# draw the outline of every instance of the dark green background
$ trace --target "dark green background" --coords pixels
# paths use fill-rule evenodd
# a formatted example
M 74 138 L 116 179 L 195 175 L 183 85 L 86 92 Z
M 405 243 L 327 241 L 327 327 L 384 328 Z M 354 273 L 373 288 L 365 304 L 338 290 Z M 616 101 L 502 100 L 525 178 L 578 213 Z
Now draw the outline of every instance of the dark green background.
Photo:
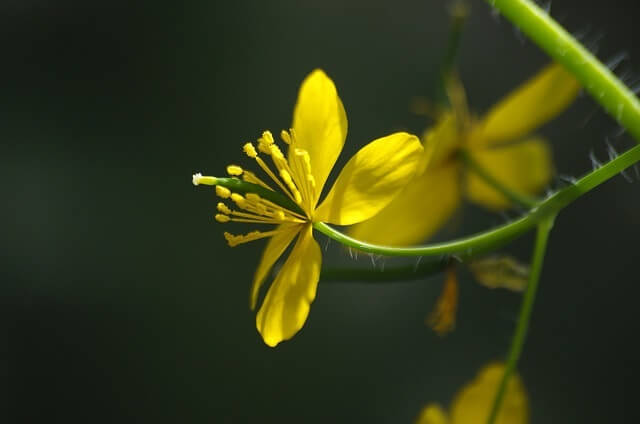
M 229 249 L 212 217 L 216 201 L 211 190 L 195 189 L 189 180 L 195 171 L 220 175 L 228 163 L 243 161 L 240 146 L 266 129 L 288 128 L 299 83 L 314 68 L 321 67 L 335 80 L 351 124 L 342 161 L 368 141 L 401 128 L 420 133 L 426 122 L 408 112 L 408 104 L 415 95 L 431 96 L 448 32 L 445 2 L 334 1 L 140 2 L 6 0 L 0 3 L 0 185 L 2 189 L 0 251 L 0 422 L 378 422 L 411 422 L 426 401 L 448 402 L 457 389 L 485 363 L 505 354 L 519 307 L 520 295 L 481 288 L 463 271 L 457 330 L 442 340 L 422 324 L 440 290 L 441 278 L 383 286 L 321 283 L 306 327 L 293 339 L 272 350 L 262 343 L 247 305 L 248 290 L 262 243 Z M 632 422 L 638 414 L 633 389 L 640 375 L 635 340 L 640 322 L 636 315 L 640 226 L 637 174 L 633 185 L 619 176 L 563 211 L 555 223 L 528 341 L 520 367 L 531 398 L 534 423 Z M 546 57 L 480 0 L 476 0 L 463 39 L 459 64 L 472 106 L 480 113 L 547 62 Z M 590 169 L 589 151 L 606 160 L 606 136 L 619 151 L 634 144 L 627 135 L 616 137 L 617 127 L 584 95 L 568 113 L 541 131 L 553 140 L 558 172 L 576 176 Z M 552 13 L 573 31 L 583 31 L 599 45 L 599 56 L 605 60 L 624 50 L 631 55 L 618 69 L 632 71 L 638 57 L 635 1 L 554 1 Z M 509 219 L 468 207 L 440 238 L 478 231 Z M 325 263 L 355 265 L 345 251 L 330 243 Z M 517 241 L 509 251 L 527 261 L 531 237 Z M 357 264 L 372 267 L 366 255 Z

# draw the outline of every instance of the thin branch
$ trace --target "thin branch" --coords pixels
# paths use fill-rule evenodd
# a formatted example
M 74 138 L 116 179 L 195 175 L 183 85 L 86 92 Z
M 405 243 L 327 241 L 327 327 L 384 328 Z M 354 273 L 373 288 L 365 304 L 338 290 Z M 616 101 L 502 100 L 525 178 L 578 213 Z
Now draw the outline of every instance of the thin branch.
M 518 321 L 512 340 L 506 363 L 505 370 L 495 396 L 491 411 L 488 420 L 488 424 L 493 424 L 497 417 L 502 401 L 504 397 L 509 378 L 516 368 L 525 342 L 531 315 L 546 251 L 549 234 L 553 226 L 554 216 L 552 215 L 544 219 L 538 226 L 537 234 L 535 242 L 530 275 L 527 287 L 522 304 Z

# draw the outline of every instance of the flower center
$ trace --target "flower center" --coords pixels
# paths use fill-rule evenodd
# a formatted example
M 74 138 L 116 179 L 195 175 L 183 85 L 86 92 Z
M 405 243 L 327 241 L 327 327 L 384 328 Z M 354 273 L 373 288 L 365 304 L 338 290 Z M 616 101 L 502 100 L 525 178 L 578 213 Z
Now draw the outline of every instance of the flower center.
M 271 181 L 276 186 L 304 212 L 304 214 L 291 210 L 262 197 L 255 193 L 246 193 L 244 196 L 238 193 L 234 193 L 226 187 L 216 184 L 216 179 L 197 174 L 192 177 L 194 185 L 203 184 L 216 185 L 216 193 L 221 199 L 230 199 L 239 210 L 232 209 L 223 202 L 218 203 L 215 218 L 218 222 L 225 223 L 230 221 L 237 222 L 280 225 L 284 224 L 297 225 L 311 222 L 316 194 L 316 183 L 311 171 L 310 156 L 306 150 L 296 147 L 295 131 L 288 132 L 283 130 L 280 135 L 284 142 L 289 145 L 289 155 L 287 159 L 274 141 L 272 133 L 266 130 L 258 140 L 258 149 L 250 141 L 242 147 L 248 157 L 254 159 Z M 245 181 L 275 192 L 274 188 L 252 172 L 235 165 L 229 165 L 226 170 L 231 177 L 241 178 Z M 254 231 L 244 235 L 235 235 L 225 232 L 224 236 L 231 247 L 239 244 L 275 235 L 278 229 L 271 231 Z M 259 152 L 271 157 L 275 172 L 270 167 L 262 158 Z

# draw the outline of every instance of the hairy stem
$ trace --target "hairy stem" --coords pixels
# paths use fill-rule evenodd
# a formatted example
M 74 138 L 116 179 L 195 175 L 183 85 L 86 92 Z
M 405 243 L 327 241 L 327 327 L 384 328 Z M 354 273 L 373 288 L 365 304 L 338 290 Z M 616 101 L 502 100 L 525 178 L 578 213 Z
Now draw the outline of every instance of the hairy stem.
M 508 355 L 504 373 L 496 393 L 488 420 L 488 424 L 493 424 L 497 417 L 502 401 L 504 397 L 509 378 L 517 366 L 526 337 L 542 268 L 548 240 L 549 234 L 553 226 L 554 216 L 550 215 L 538 224 L 537 234 L 535 242 L 530 274 L 527 287 L 522 304 L 516 329 L 514 333 Z
M 394 247 L 371 244 L 350 237 L 322 222 L 313 223 L 315 229 L 346 246 L 368 253 L 390 256 L 419 256 L 440 257 L 455 256 L 462 261 L 482 253 L 497 249 L 515 238 L 520 236 L 535 226 L 541 220 L 550 215 L 554 215 L 576 199 L 629 167 L 640 160 L 640 145 L 634 147 L 579 179 L 575 183 L 560 190 L 537 204 L 525 215 L 509 223 L 481 233 L 451 241 L 421 246 L 409 247 Z M 224 186 L 235 192 L 246 193 L 255 193 L 283 206 L 296 210 L 297 206 L 287 198 L 277 193 L 235 178 L 216 178 L 216 184 Z
M 369 253 L 391 256 L 435 256 L 454 255 L 460 259 L 465 260 L 475 255 L 496 249 L 531 229 L 547 216 L 555 215 L 562 209 L 584 194 L 606 181 L 640 160 L 640 144 L 630 149 L 601 167 L 596 169 L 579 179 L 573 184 L 558 191 L 535 206 L 524 216 L 509 223 L 478 234 L 446 242 L 414 247 L 395 247 L 376 245 L 354 239 L 344 234 L 324 223 L 318 222 L 314 223 L 314 228 L 331 238 L 349 247 Z
M 596 101 L 634 137 L 636 141 L 640 141 L 640 103 L 635 95 L 602 63 L 561 26 L 531 0 L 487 0 L 488 3 L 499 11 L 550 56 L 569 70 Z

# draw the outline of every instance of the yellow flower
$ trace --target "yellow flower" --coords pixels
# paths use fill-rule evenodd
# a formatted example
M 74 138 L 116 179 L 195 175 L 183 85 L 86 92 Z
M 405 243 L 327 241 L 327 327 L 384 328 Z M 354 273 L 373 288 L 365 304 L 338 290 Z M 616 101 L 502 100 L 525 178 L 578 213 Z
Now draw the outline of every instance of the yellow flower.
M 502 378 L 505 368 L 503 364 L 495 363 L 486 366 L 479 372 L 475 379 L 462 388 L 455 396 L 448 414 L 439 404 L 432 403 L 427 405 L 421 412 L 415 424 L 471 424 L 486 423 L 489 416 L 496 392 Z M 527 395 L 523 384 L 519 376 L 512 374 L 506 388 L 505 394 L 495 424 L 526 424 L 529 420 L 529 408 Z
M 389 245 L 410 245 L 424 241 L 443 225 L 460 204 L 463 193 L 472 201 L 492 210 L 501 210 L 510 206 L 509 200 L 473 172 L 465 172 L 460 153 L 465 153 L 495 179 L 512 191 L 523 194 L 534 194 L 548 184 L 552 174 L 552 162 L 549 148 L 542 138 L 528 134 L 562 112 L 572 101 L 579 91 L 579 83 L 558 64 L 552 64 L 500 101 L 481 120 L 467 116 L 464 92 L 460 84 L 451 86 L 450 97 L 454 112 L 446 112 L 433 129 L 426 131 L 423 137 L 425 148 L 421 169 L 401 194 L 374 218 L 350 228 L 349 233 L 352 237 L 373 243 Z
M 375 140 L 364 147 L 349 160 L 324 199 L 318 206 L 320 196 L 329 174 L 343 147 L 347 132 L 347 117 L 333 82 L 322 70 L 314 70 L 302 83 L 294 112 L 292 130 L 281 132 L 281 137 L 288 146 L 287 157 L 283 154 L 268 131 L 264 132 L 256 149 L 252 143 L 245 144 L 244 151 L 251 158 L 255 160 L 269 178 L 269 185 L 254 174 L 235 165 L 228 166 L 229 174 L 270 190 L 277 186 L 298 208 L 286 208 L 252 193 L 243 196 L 220 185 L 216 187 L 217 195 L 231 200 L 241 211 L 233 210 L 223 203 L 219 203 L 216 219 L 221 222 L 233 221 L 277 225 L 269 231 L 254 231 L 244 235 L 224 234 L 231 246 L 270 236 L 254 277 L 250 295 L 250 308 L 255 309 L 260 288 L 273 265 L 297 236 L 297 241 L 269 289 L 256 318 L 257 328 L 267 345 L 273 346 L 295 335 L 304 324 L 315 296 L 321 268 L 321 250 L 312 235 L 312 223 L 326 222 L 338 225 L 350 225 L 370 218 L 387 205 L 413 177 L 423 154 L 423 148 L 417 137 L 406 133 L 397 133 Z M 216 184 L 215 178 L 195 174 L 193 184 Z M 260 155 L 270 156 L 276 171 L 272 170 Z

